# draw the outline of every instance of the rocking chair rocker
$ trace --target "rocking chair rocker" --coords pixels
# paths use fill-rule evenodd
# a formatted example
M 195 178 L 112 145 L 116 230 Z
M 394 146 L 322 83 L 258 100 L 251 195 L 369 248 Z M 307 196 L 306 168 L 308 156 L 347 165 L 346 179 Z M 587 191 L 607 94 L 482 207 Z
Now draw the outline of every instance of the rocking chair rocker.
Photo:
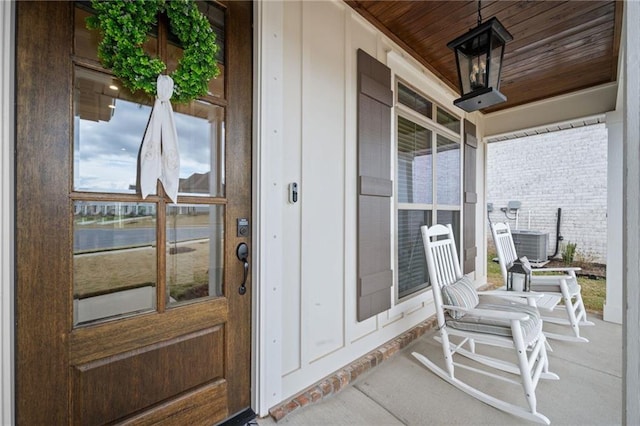
M 568 267 L 564 268 L 534 268 L 531 280 L 531 290 L 542 293 L 549 297 L 555 298 L 555 302 L 548 305 L 550 310 L 556 308 L 560 309 L 556 302 L 563 300 L 567 318 L 560 318 L 552 316 L 543 316 L 542 318 L 546 323 L 550 323 L 571 326 L 574 335 L 545 332 L 546 336 L 551 339 L 579 342 L 589 342 L 585 337 L 580 336 L 580 326 L 594 326 L 593 322 L 587 320 L 587 316 L 581 295 L 581 288 L 577 281 L 576 273 L 580 268 Z M 491 223 L 491 229 L 498 256 L 501 271 L 505 286 L 507 279 L 507 270 L 513 262 L 518 258 L 510 228 L 509 223 Z M 541 275 L 541 273 L 551 273 L 555 275 Z
M 462 275 L 451 225 L 435 225 L 430 228 L 422 225 L 421 229 L 436 312 L 439 335 L 436 339 L 441 342 L 447 370 L 441 368 L 423 355 L 416 352 L 411 354 L 431 371 L 447 382 L 471 396 L 498 409 L 524 419 L 543 424 L 550 424 L 549 419 L 537 411 L 536 389 L 539 379 L 557 380 L 558 376 L 548 371 L 548 362 L 542 325 L 537 308 L 513 301 L 514 295 L 531 299 L 540 298 L 542 294 L 531 292 L 487 292 L 492 298 L 488 299 L 482 293 L 478 294 L 470 280 Z M 497 398 L 471 386 L 455 376 L 455 367 L 465 369 L 513 384 L 520 385 L 524 391 L 527 407 L 513 404 Z M 505 348 L 517 359 L 515 363 L 477 353 L 476 349 L 481 344 Z M 510 378 L 454 361 L 453 354 L 465 356 L 485 366 L 520 376 L 520 380 Z M 459 343 L 451 342 L 450 337 L 456 337 Z M 503 300 L 496 300 L 494 296 L 502 296 Z M 466 343 L 469 349 L 463 348 Z

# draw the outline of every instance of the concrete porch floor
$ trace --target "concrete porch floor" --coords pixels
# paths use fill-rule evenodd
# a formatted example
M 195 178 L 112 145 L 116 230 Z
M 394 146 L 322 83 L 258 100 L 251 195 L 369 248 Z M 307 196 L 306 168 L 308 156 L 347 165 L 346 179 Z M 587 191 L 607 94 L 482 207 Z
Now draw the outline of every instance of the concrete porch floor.
M 339 393 L 317 403 L 296 410 L 277 422 L 270 418 L 257 419 L 260 426 L 280 424 L 301 425 L 473 425 L 477 424 L 496 425 L 532 424 L 486 405 L 451 386 L 424 367 L 410 354 L 415 351 L 424 354 L 438 365 L 443 366 L 441 346 L 432 337 L 438 332 L 434 329 L 414 341 L 393 357 L 356 379 L 354 383 Z M 589 339 L 590 343 L 573 343 L 549 339 L 553 352 L 549 353 L 550 370 L 560 376 L 560 381 L 541 380 L 537 388 L 538 411 L 550 419 L 553 425 L 620 425 L 622 421 L 622 326 L 602 321 L 601 317 L 592 314 L 589 318 L 596 326 L 581 327 L 581 335 Z M 462 369 L 456 369 L 456 376 L 488 393 L 518 405 L 525 405 L 521 387 L 485 377 Z M 568 328 L 545 324 L 545 330 L 566 332 Z M 458 356 L 457 361 L 469 362 Z

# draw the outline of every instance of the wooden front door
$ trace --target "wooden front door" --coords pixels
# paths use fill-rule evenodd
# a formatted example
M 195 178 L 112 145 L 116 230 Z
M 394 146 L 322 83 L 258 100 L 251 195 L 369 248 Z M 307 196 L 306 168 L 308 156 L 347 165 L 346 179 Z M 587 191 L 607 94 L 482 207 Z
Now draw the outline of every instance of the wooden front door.
M 142 199 L 137 185 L 138 152 L 153 100 L 127 91 L 97 60 L 98 33 L 86 29 L 85 20 L 91 13 L 88 2 L 17 2 L 16 71 L 17 132 L 16 155 L 16 320 L 17 324 L 16 373 L 17 421 L 23 425 L 104 424 L 215 424 L 250 407 L 250 335 L 251 287 L 246 265 L 237 258 L 237 245 L 246 244 L 250 263 L 252 70 L 250 2 L 199 2 L 199 9 L 209 18 L 222 48 L 219 58 L 221 75 L 210 83 L 210 94 L 187 105 L 174 106 L 181 160 L 178 204 L 172 204 L 159 184 L 156 193 Z M 171 73 L 182 55 L 181 47 L 170 33 L 167 18 L 161 15 L 144 48 L 165 61 Z M 246 292 L 238 291 L 246 277 Z

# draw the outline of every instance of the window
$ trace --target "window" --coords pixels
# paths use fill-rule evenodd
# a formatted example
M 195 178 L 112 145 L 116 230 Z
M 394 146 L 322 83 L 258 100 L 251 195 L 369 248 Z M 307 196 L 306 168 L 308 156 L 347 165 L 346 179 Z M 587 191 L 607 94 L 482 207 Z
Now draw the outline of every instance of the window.
M 144 200 L 137 192 L 137 170 L 140 145 L 150 116 L 152 97 L 130 93 L 110 71 L 96 66 L 98 32 L 86 29 L 86 19 L 93 12 L 87 2 L 78 2 L 75 9 L 74 77 L 73 176 L 71 196 L 74 206 L 73 229 L 74 245 L 73 268 L 73 286 L 74 326 L 80 326 L 150 311 L 162 312 L 183 304 L 221 296 L 224 266 L 224 224 L 226 200 L 225 179 L 225 135 L 226 97 L 224 79 L 224 52 L 219 55 L 220 76 L 210 81 L 208 94 L 185 105 L 174 105 L 175 119 L 180 146 L 179 204 L 169 204 L 161 187 Z M 168 29 L 167 22 L 160 22 L 153 29 L 145 45 L 147 52 L 164 60 L 170 72 L 176 68 L 183 49 Z M 224 46 L 225 11 L 213 3 L 199 2 L 198 7 L 209 19 L 220 46 Z
M 460 120 L 456 117 L 435 103 L 399 81 L 397 85 L 396 114 L 396 180 L 396 266 L 397 298 L 401 299 L 419 292 L 428 287 L 428 274 L 420 229 L 422 225 L 430 226 L 435 223 L 452 225 L 459 247 L 461 199 L 461 149 Z

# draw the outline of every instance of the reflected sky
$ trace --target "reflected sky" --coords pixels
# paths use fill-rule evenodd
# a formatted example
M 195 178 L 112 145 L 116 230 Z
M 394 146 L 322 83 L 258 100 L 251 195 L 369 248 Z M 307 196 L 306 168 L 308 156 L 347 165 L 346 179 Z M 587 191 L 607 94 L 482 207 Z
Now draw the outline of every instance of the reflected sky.
M 151 112 L 151 107 L 116 98 L 113 111 L 110 121 L 96 121 L 75 117 L 76 136 L 74 158 L 74 185 L 76 190 L 87 191 L 122 192 L 135 192 L 138 153 Z M 211 149 L 210 145 L 212 128 L 208 120 L 179 113 L 174 113 L 177 130 L 181 164 L 179 177 L 186 178 L 195 173 L 208 173 L 211 169 Z

